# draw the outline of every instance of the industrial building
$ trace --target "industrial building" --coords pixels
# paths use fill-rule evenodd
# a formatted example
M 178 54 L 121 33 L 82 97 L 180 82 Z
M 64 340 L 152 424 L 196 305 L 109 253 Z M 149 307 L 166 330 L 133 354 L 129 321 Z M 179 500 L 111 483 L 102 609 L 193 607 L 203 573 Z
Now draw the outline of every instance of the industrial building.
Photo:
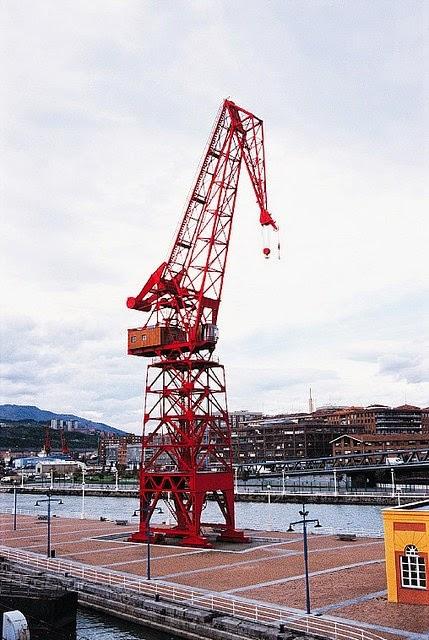
M 31 456 L 16 458 L 12 461 L 12 467 L 17 470 L 35 470 L 37 465 L 40 464 L 52 465 L 53 464 L 62 464 L 64 461 L 69 460 L 69 456 L 58 455 L 46 456 Z
M 82 463 L 77 461 L 67 460 L 48 460 L 44 459 L 36 463 L 35 472 L 37 475 L 50 474 L 52 473 L 56 475 L 70 475 L 74 473 L 81 472 L 86 466 Z

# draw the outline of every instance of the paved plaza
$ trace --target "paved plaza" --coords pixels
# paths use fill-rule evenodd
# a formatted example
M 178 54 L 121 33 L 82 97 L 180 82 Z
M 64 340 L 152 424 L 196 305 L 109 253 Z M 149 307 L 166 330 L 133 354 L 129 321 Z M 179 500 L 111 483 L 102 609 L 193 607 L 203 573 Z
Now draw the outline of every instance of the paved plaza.
M 305 590 L 303 564 L 303 538 L 299 533 L 251 531 L 252 544 L 240 546 L 229 545 L 207 550 L 188 549 L 170 545 L 152 545 L 151 573 L 153 579 L 207 590 L 218 593 L 235 595 L 254 601 L 282 605 L 296 611 L 303 611 L 305 606 Z M 354 541 L 341 541 L 335 536 L 310 534 L 308 538 L 312 613 L 318 613 L 345 621 L 354 621 L 389 640 L 426 640 L 429 636 L 429 608 L 422 606 L 387 603 L 383 539 L 359 538 Z M 119 526 L 112 522 L 63 518 L 52 518 L 52 545 L 57 557 L 142 576 L 146 576 L 146 545 L 126 542 L 126 535 L 136 530 L 136 525 Z M 17 531 L 12 531 L 12 515 L 1 515 L 0 520 L 1 544 L 46 555 L 47 523 L 32 516 L 19 516 Z M 122 538 L 114 537 L 123 534 Z

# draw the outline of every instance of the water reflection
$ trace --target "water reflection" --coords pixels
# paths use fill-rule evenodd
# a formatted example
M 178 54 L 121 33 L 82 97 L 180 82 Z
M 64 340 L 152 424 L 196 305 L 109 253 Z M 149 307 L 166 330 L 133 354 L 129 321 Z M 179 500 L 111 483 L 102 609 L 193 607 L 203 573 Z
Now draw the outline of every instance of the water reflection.
M 158 632 L 151 629 L 141 627 L 137 625 L 127 623 L 107 615 L 102 615 L 84 610 L 79 610 L 77 620 L 77 640 L 179 640 L 175 637 L 165 632 Z

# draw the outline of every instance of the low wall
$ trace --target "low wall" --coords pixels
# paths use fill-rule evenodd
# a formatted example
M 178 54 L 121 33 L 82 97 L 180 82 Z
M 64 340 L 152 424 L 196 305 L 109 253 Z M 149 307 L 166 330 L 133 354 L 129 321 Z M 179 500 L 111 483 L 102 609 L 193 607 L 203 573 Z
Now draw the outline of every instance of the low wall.
M 394 506 L 398 504 L 398 496 L 393 497 L 385 495 L 343 494 L 338 495 L 321 493 L 284 493 L 269 493 L 265 492 L 251 493 L 235 493 L 235 502 L 247 502 L 296 503 L 302 504 L 303 499 L 310 504 L 339 504 L 362 505 Z M 113 489 L 91 488 L 85 486 L 85 496 L 97 496 L 123 498 L 123 497 L 138 498 L 138 489 L 121 489 L 117 491 Z M 17 493 L 40 495 L 48 492 L 48 487 L 25 487 L 17 487 Z M 63 488 L 55 486 L 54 491 L 55 495 L 82 495 L 82 488 Z M 403 503 L 412 501 L 415 497 L 405 494 L 400 497 Z M 0 487 L 0 492 L 14 492 L 11 487 Z

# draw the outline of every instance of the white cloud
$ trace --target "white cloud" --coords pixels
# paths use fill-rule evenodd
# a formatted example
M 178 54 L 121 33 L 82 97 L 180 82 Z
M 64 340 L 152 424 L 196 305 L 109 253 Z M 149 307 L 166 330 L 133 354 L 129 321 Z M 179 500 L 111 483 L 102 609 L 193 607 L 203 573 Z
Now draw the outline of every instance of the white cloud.
M 229 95 L 265 119 L 270 209 L 281 226 L 282 260 L 262 261 L 256 206 L 246 176 L 242 176 L 220 319 L 219 355 L 226 364 L 231 407 L 277 411 L 305 407 L 310 383 L 319 404 L 381 401 L 398 405 L 406 392 L 408 401 L 428 405 L 426 305 L 421 304 L 427 290 L 428 217 L 423 206 L 423 157 L 421 151 L 427 90 L 420 76 L 424 67 L 423 26 L 427 5 L 421 1 L 342 4 L 305 2 L 134 2 L 5 3 L 3 10 L 6 98 L 2 109 L 6 214 L 0 243 L 5 335 L 2 341 L 5 381 L 1 388 L 4 401 L 38 404 L 44 408 L 96 416 L 115 426 L 140 430 L 144 361 L 125 356 L 126 327 L 142 323 L 142 317 L 125 309 L 125 298 L 135 293 L 166 254 L 220 99 Z

